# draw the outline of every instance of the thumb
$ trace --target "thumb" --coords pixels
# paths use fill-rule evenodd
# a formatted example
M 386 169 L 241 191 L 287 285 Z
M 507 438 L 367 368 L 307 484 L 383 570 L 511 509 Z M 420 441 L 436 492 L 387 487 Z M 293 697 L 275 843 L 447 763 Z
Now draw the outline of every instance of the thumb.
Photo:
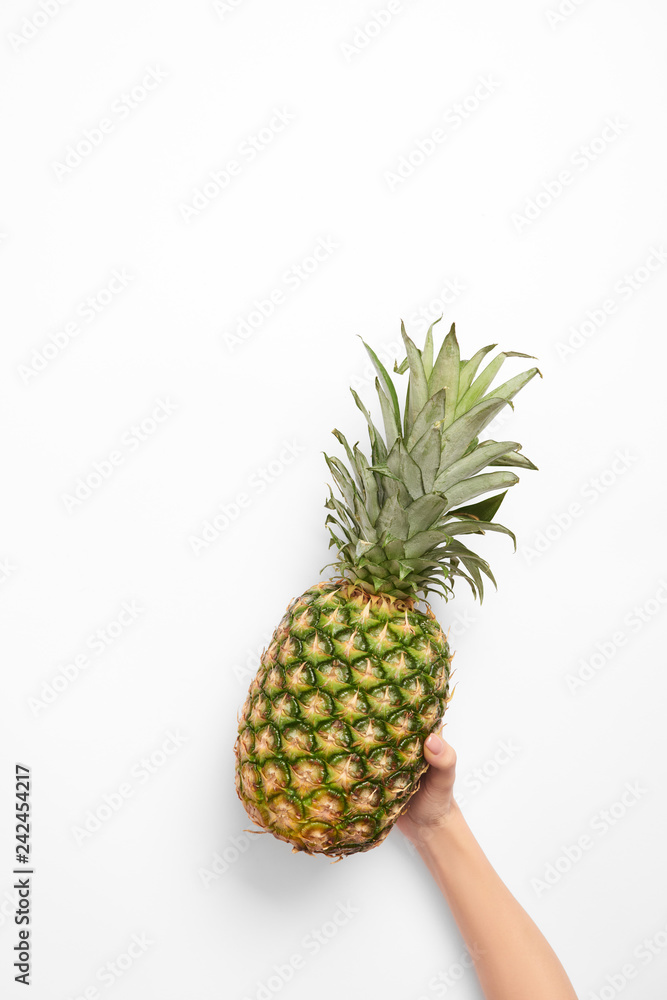
M 437 734 L 433 733 L 426 740 L 424 746 L 425 757 L 430 766 L 424 777 L 424 781 L 429 791 L 435 794 L 441 794 L 450 792 L 454 783 L 456 762 L 456 754 L 453 748 Z

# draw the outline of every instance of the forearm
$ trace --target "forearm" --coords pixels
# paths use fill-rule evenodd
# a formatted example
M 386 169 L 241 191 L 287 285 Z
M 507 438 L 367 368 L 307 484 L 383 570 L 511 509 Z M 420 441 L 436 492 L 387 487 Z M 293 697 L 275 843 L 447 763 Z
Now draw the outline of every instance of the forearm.
M 454 804 L 444 825 L 429 830 L 429 835 L 417 849 L 442 890 L 473 959 L 479 979 L 488 1000 L 576 1000 L 576 995 L 559 960 L 537 927 L 499 878 L 475 839 L 458 807 Z

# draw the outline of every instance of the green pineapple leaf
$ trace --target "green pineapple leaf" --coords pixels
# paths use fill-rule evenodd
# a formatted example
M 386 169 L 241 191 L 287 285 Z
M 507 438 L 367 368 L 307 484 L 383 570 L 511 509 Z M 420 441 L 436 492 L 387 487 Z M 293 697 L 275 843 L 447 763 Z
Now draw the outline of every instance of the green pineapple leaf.
M 492 398 L 500 398 L 509 401 L 536 375 L 543 377 L 539 369 L 535 367 L 521 374 L 516 376 L 493 391 Z
M 400 415 L 397 422 L 395 411 L 391 401 L 382 388 L 380 381 L 377 377 L 374 384 L 379 397 L 384 426 L 385 428 L 386 446 L 389 450 L 393 445 L 401 436 Z
M 491 362 L 475 380 L 460 401 L 457 408 L 459 414 L 465 412 L 482 397 L 493 381 L 505 360 L 509 357 L 517 357 L 532 358 L 533 356 L 516 352 L 502 352 Z M 496 395 L 495 391 L 490 395 Z
M 487 466 L 494 464 L 494 460 L 500 457 L 508 456 L 510 452 L 520 449 L 520 445 L 515 442 L 503 442 L 487 441 L 468 451 L 465 455 L 443 471 L 435 480 L 435 489 L 446 493 L 450 485 L 458 483 L 480 471 Z
M 513 472 L 496 472 L 478 475 L 459 483 L 448 490 L 446 496 L 448 509 L 451 505 L 463 503 L 481 494 L 497 489 L 514 485 L 520 480 Z
M 458 517 L 473 518 L 480 521 L 492 521 L 501 505 L 508 491 L 504 492 L 471 505 L 467 504 L 463 507 L 454 510 L 450 510 L 446 513 L 448 518 L 455 516 Z
M 508 466 L 517 467 L 537 471 L 538 467 L 524 455 L 517 452 L 507 454 L 499 457 L 488 463 L 491 466 Z
M 435 424 L 443 421 L 445 417 L 446 389 L 442 388 L 434 393 L 427 401 L 416 417 L 406 441 L 407 448 L 410 452 L 418 440 L 432 428 Z
M 506 405 L 506 400 L 494 398 L 488 398 L 477 403 L 474 407 L 454 421 L 442 434 L 440 473 L 465 454 L 468 449 L 472 439 L 476 437 Z
M 509 535 L 512 539 L 514 543 L 514 549 L 516 552 L 516 538 L 513 532 L 509 529 L 495 522 L 489 522 L 476 520 L 465 520 L 461 519 L 454 522 L 448 523 L 444 526 L 451 537 L 467 533 L 483 534 L 487 531 L 493 531 L 503 533 Z
M 440 433 L 437 427 L 431 427 L 417 442 L 410 452 L 411 456 L 420 468 L 424 493 L 439 492 L 434 488 L 439 466 L 441 452 L 440 447 Z
M 498 345 L 492 344 L 479 350 L 472 359 L 463 363 L 462 364 L 459 380 L 459 396 L 462 397 L 467 392 L 483 358 Z
M 433 355 L 434 351 L 433 338 L 433 328 L 442 317 L 442 315 L 430 325 L 427 331 L 424 348 L 422 352 L 422 357 L 426 378 L 429 379 L 433 366 Z
M 413 425 L 418 415 L 426 404 L 429 397 L 428 384 L 423 365 L 421 353 L 406 332 L 403 322 L 401 325 L 401 333 L 406 349 L 410 369 L 409 382 L 409 400 L 406 405 L 407 422 L 405 426 L 406 437 L 408 431 Z
M 460 365 L 460 353 L 455 331 L 455 325 L 453 324 L 443 342 L 428 383 L 429 392 L 434 393 L 441 389 L 445 389 L 446 399 L 444 421 L 444 427 L 450 426 L 455 417 L 459 387 Z
M 400 428 L 400 408 L 394 385 L 391 378 L 375 353 L 365 341 L 361 338 L 375 368 L 384 391 L 390 400 L 392 405 L 396 423 Z

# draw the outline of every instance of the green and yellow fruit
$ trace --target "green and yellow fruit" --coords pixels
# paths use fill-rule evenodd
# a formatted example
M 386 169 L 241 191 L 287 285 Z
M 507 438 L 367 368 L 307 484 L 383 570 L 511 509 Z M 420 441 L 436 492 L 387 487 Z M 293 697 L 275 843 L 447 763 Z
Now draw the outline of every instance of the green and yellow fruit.
M 515 536 L 493 520 L 507 489 L 519 480 L 507 467 L 535 468 L 515 441 L 479 441 L 483 430 L 539 370 L 533 367 L 492 390 L 491 385 L 506 357 L 530 357 L 516 352 L 500 353 L 477 374 L 484 357 L 497 345 L 485 346 L 468 361 L 461 360 L 453 325 L 434 360 L 432 325 L 420 351 L 401 327 L 408 357 L 393 371 L 410 374 L 403 408 L 392 379 L 371 348 L 365 345 L 377 372 L 376 384 L 385 432 L 383 437 L 356 392 L 351 391 L 369 426 L 370 460 L 335 429 L 350 464 L 325 456 L 340 495 L 327 499 L 330 544 L 338 549 L 334 579 L 316 584 L 290 603 L 264 654 L 242 710 L 236 749 L 236 789 L 252 821 L 298 850 L 338 857 L 371 849 L 384 839 L 418 787 L 426 765 L 422 745 L 429 734 L 439 728 L 449 697 L 451 655 L 447 639 L 425 599 L 429 592 L 451 597 L 456 576 L 465 578 L 478 598 L 483 599 L 483 575 L 495 582 L 488 563 L 459 540 L 460 535 L 498 531 Z M 470 500 L 488 492 L 495 495 L 471 505 Z

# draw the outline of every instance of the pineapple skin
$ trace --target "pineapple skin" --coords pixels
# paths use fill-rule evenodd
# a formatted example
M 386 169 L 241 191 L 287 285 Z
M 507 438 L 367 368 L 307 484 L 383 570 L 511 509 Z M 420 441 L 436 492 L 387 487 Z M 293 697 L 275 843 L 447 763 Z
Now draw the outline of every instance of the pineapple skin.
M 242 709 L 236 746 L 236 790 L 250 818 L 265 831 L 292 845 L 295 851 L 339 857 L 372 849 L 383 841 L 417 789 L 427 766 L 422 749 L 427 736 L 439 728 L 448 701 L 451 658 L 448 642 L 427 603 L 425 611 L 415 610 L 416 601 L 371 594 L 345 579 L 318 583 L 290 603 L 264 654 Z

